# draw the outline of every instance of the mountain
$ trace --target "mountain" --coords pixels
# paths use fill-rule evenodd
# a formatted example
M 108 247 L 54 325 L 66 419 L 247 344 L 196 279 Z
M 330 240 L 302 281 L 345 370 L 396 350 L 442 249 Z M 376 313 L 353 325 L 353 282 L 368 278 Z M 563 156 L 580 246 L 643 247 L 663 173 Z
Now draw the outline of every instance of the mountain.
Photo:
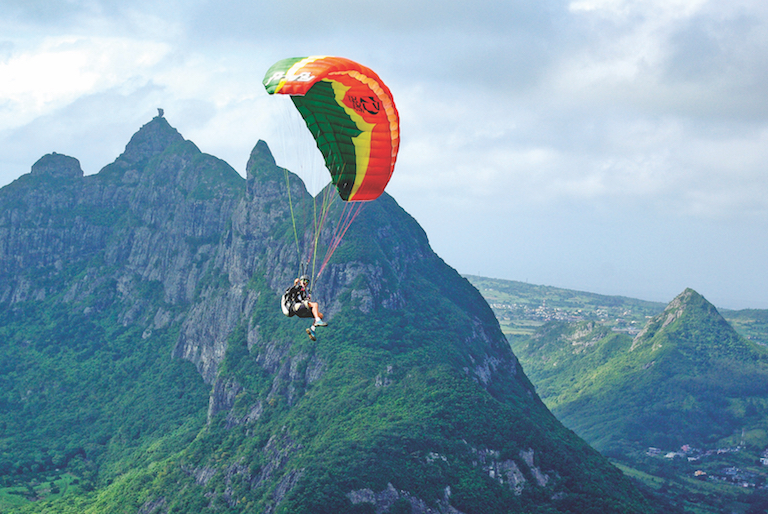
M 689 512 L 699 514 L 718 514 L 724 512 L 764 513 L 768 509 L 767 474 L 763 461 L 768 455 L 767 419 L 760 388 L 765 379 L 749 371 L 762 360 L 768 334 L 766 330 L 767 310 L 719 311 L 691 289 L 666 306 L 622 297 L 611 297 L 513 281 L 467 276 L 489 302 L 521 362 L 545 403 L 561 416 L 566 411 L 568 423 L 650 493 L 665 512 Z M 696 391 L 679 404 L 680 388 L 691 373 L 700 380 L 690 388 Z M 650 367 L 666 360 L 676 363 L 652 378 L 632 370 L 642 366 L 646 375 L 651 375 Z M 659 353 L 650 361 L 640 348 L 648 345 Z M 674 354 L 687 346 L 695 348 L 685 352 L 696 359 L 681 358 Z M 736 348 L 747 351 L 729 366 Z M 747 384 L 745 398 L 734 390 Z M 730 383 L 733 391 L 724 395 L 721 389 Z M 645 358 L 633 363 L 626 353 Z M 660 350 L 676 348 L 669 356 Z M 660 414 L 659 407 L 666 407 L 668 411 Z
M 763 433 L 768 426 L 768 405 L 765 401 L 768 385 L 768 353 L 765 348 L 742 338 L 708 301 L 693 290 L 687 289 L 668 305 L 664 311 L 652 318 L 634 338 L 593 322 L 581 322 L 576 324 L 554 323 L 544 326 L 534 337 L 513 346 L 539 393 L 557 417 L 598 449 L 608 454 L 624 454 L 653 447 L 676 449 L 684 445 L 713 448 L 729 437 L 739 437 L 744 429 L 753 430 L 754 444 L 765 445 Z
M 651 512 L 653 508 L 617 469 L 553 417 L 534 391 L 480 293 L 431 251 L 424 230 L 387 195 L 365 205 L 313 289 L 329 323 L 313 344 L 304 334 L 305 322 L 283 317 L 277 303 L 299 268 L 297 246 L 312 241 L 311 220 L 299 216 L 295 235 L 291 210 L 310 213 L 314 202 L 297 176 L 277 166 L 265 142 L 258 142 L 250 157 L 245 181 L 225 161 L 203 154 L 158 115 L 131 138 L 122 155 L 95 175 L 84 177 L 76 158 L 47 154 L 25 175 L 0 191 L 0 511 L 164 514 L 210 512 L 320 513 Z M 332 205 L 317 245 L 327 248 L 341 219 L 341 205 Z

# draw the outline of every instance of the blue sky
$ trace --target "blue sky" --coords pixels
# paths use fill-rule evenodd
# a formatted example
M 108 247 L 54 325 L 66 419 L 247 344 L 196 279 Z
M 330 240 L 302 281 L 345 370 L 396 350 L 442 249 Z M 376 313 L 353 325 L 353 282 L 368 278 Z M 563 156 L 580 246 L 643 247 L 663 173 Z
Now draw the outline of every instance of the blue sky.
M 163 107 L 168 121 L 203 151 L 222 158 L 242 174 L 251 149 L 260 138 L 268 141 L 281 165 L 296 170 L 302 166 L 285 146 L 280 109 L 263 90 L 261 78 L 270 64 L 284 57 L 320 54 L 347 56 L 376 70 L 393 92 L 401 116 L 402 148 L 388 192 L 424 227 L 436 252 L 459 272 L 666 302 L 690 286 L 721 308 L 768 308 L 768 4 L 761 0 L 614 0 L 449 2 L 338 0 L 258 3 L 241 1 L 0 0 L 0 186 L 19 178 L 40 156 L 54 151 L 78 158 L 86 174 L 96 173 L 121 153 L 131 136 Z

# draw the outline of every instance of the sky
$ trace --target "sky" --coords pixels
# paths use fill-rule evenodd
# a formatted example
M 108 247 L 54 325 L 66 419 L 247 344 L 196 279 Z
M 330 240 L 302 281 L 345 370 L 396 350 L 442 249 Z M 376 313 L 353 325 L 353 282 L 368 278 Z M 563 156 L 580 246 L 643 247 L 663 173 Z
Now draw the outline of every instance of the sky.
M 266 70 L 281 58 L 321 54 L 344 56 L 374 69 L 392 91 L 400 114 L 402 144 L 388 193 L 423 226 L 435 251 L 461 273 L 668 303 L 689 286 L 721 309 L 768 308 L 768 3 L 763 0 L 476 0 L 472 2 L 405 0 L 296 0 L 280 2 L 189 0 L 0 0 L 0 187 L 26 173 L 41 156 L 55 151 L 77 158 L 88 176 L 115 160 L 135 132 L 163 108 L 168 122 L 203 151 L 225 160 L 242 175 L 251 150 L 260 138 L 268 142 L 279 164 L 301 173 L 303 164 L 286 140 L 284 111 L 260 84 Z

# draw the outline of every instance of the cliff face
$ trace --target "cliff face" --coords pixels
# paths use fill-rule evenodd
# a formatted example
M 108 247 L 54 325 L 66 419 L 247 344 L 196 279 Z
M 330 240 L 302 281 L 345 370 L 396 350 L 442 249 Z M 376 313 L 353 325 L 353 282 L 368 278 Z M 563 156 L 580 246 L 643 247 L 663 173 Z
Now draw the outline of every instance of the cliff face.
M 277 300 L 299 269 L 297 246 L 313 245 L 311 221 L 299 221 L 295 240 L 286 181 L 296 210 L 309 212 L 313 201 L 299 179 L 276 165 L 265 143 L 259 141 L 250 157 L 245 181 L 223 161 L 202 153 L 159 116 L 134 135 L 122 155 L 96 175 L 84 177 L 76 159 L 55 154 L 44 156 L 27 174 L 0 191 L 0 307 L 7 313 L 23 311 L 36 303 L 83 316 L 117 337 L 133 332 L 149 345 L 171 340 L 166 358 L 191 362 L 210 389 L 206 421 L 196 438 L 176 454 L 168 472 L 176 481 L 143 493 L 143 512 L 168 512 L 189 501 L 212 511 L 220 505 L 249 512 L 387 512 L 409 505 L 413 512 L 482 512 L 491 503 L 495 512 L 516 512 L 536 505 L 574 511 L 585 505 L 611 512 L 639 512 L 648 507 L 616 470 L 553 419 L 539 400 L 479 293 L 430 250 L 425 232 L 388 195 L 365 205 L 313 289 L 330 325 L 313 345 L 306 339 L 304 322 L 283 317 Z M 341 202 L 331 206 L 317 245 L 327 249 L 340 220 Z M 126 487 L 142 490 L 147 480 L 138 477 Z M 119 363 L 131 356 L 116 351 L 110 359 Z M 101 465 L 105 470 L 115 457 L 107 451 Z M 109 348 L 112 335 L 103 337 L 103 348 Z M 155 476 L 148 466 L 139 476 Z M 71 454 L 89 453 L 84 446 Z
M 141 300 L 132 292 L 139 280 L 162 282 L 166 300 L 170 305 L 191 300 L 211 246 L 218 240 L 229 219 L 239 197 L 237 173 L 224 163 L 212 157 L 201 154 L 193 144 L 185 141 L 161 118 L 156 118 L 135 135 L 121 156 L 95 176 L 83 177 L 75 159 L 55 154 L 44 156 L 33 167 L 32 172 L 3 189 L 3 209 L 0 220 L 0 260 L 4 286 L 0 297 L 5 304 L 66 292 L 68 300 L 80 299 L 108 276 L 120 285 L 113 291 L 125 305 L 123 316 L 125 324 L 134 321 L 141 308 L 135 304 Z M 75 281 L 62 282 L 61 269 L 83 266 L 87 276 Z M 221 179 L 229 188 L 217 183 Z

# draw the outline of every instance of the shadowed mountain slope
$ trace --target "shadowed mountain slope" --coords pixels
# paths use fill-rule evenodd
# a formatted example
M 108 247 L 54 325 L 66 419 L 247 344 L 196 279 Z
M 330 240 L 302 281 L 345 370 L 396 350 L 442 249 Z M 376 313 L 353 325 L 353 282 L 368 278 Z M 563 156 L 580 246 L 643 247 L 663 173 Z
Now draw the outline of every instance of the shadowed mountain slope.
M 255 145 L 244 180 L 225 163 L 203 153 L 158 116 L 133 136 L 124 153 L 97 175 L 83 177 L 74 159 L 51 154 L 35 165 L 32 172 L 0 190 L 0 338 L 2 455 L 0 469 L 6 484 L 68 471 L 84 481 L 70 496 L 47 501 L 47 512 L 287 512 L 465 512 L 649 512 L 650 507 L 618 470 L 563 426 L 544 407 L 507 344 L 492 313 L 476 289 L 431 251 L 424 231 L 389 195 L 365 205 L 313 289 L 330 323 L 312 344 L 303 332 L 307 322 L 283 317 L 278 305 L 281 291 L 294 280 L 298 264 L 286 184 L 288 177 L 295 210 L 310 212 L 312 199 L 298 178 L 277 166 L 263 141 Z M 334 204 L 318 244 L 328 246 L 342 205 Z M 310 223 L 299 225 L 299 240 L 310 241 Z M 41 499 L 20 511 L 39 512 Z

